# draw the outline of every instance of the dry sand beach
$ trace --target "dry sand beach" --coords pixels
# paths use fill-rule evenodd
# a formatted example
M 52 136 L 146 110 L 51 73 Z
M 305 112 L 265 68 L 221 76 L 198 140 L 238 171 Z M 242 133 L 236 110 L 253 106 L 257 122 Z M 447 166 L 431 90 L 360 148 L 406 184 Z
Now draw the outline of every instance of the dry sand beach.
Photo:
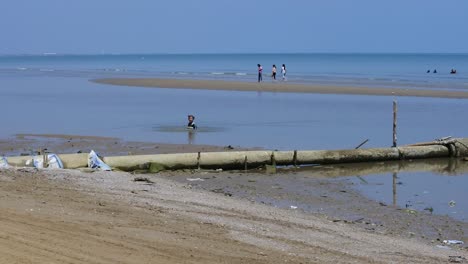
M 440 90 L 418 89 L 390 88 L 357 87 L 347 86 L 333 86 L 291 83 L 278 81 L 279 82 L 264 82 L 260 83 L 254 82 L 238 82 L 230 81 L 208 80 L 172 79 L 145 78 L 110 78 L 106 79 L 96 79 L 91 81 L 98 83 L 114 85 L 127 86 L 152 87 L 159 88 L 176 88 L 195 89 L 218 90 L 247 91 L 274 92 L 309 93 L 328 94 L 370 95 L 389 96 L 406 96 L 425 97 L 448 98 L 468 98 L 468 92 L 462 91 Z
M 192 171 L 169 172 L 142 175 L 119 172 L 93 172 L 86 170 L 41 170 L 26 168 L 0 171 L 0 263 L 260 263 L 441 263 L 468 258 L 466 248 L 457 246 L 440 248 L 442 239 L 466 239 L 467 224 L 448 218 L 422 213 L 416 214 L 368 200 L 343 183 L 324 176 L 317 176 L 309 182 L 312 193 L 307 202 L 322 207 L 335 209 L 313 213 L 254 202 L 256 193 L 267 193 L 270 188 L 271 195 L 289 195 L 279 188 L 271 190 L 281 178 L 299 180 L 306 175 L 299 171 L 285 171 L 273 177 L 257 172 L 242 173 L 238 172 Z M 86 151 L 99 145 L 105 147 L 106 154 L 113 155 L 138 149 L 143 153 L 153 152 L 204 151 L 225 149 L 224 147 L 157 144 L 146 144 L 142 142 L 126 142 L 113 138 L 54 135 L 21 135 L 0 143 L 0 152 L 15 154 L 27 150 L 29 146 L 40 147 L 49 146 L 50 151 Z M 237 192 L 227 193 L 223 186 L 229 186 L 253 193 L 249 196 L 242 196 Z M 199 178 L 204 181 L 188 181 Z M 301 197 L 289 197 L 294 201 Z

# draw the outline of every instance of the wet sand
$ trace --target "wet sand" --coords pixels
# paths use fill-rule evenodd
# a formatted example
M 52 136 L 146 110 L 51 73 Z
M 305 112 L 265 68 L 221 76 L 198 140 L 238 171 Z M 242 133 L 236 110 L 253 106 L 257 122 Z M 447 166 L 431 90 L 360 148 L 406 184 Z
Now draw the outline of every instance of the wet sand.
M 304 93 L 331 94 L 366 95 L 389 96 L 405 96 L 424 97 L 447 98 L 468 98 L 468 92 L 462 91 L 454 91 L 414 89 L 394 88 L 381 88 L 341 86 L 311 85 L 300 84 L 284 82 L 264 82 L 260 83 L 252 82 L 242 82 L 211 80 L 168 79 L 148 78 L 109 78 L 105 79 L 96 79 L 91 81 L 102 84 L 126 86 L 135 86 L 142 87 L 192 89 L 218 90 L 241 91 L 279 92 Z
M 90 172 L 86 170 L 38 170 L 31 168 L 0 170 L 0 251 L 3 261 L 10 263 L 34 262 L 39 263 L 59 262 L 76 263 L 260 263 L 354 263 L 439 263 L 449 261 L 451 255 L 468 258 L 466 248 L 455 246 L 441 249 L 443 239 L 467 239 L 467 224 L 445 217 L 422 212 L 414 212 L 369 200 L 352 189 L 347 182 L 342 180 L 327 166 L 315 171 L 285 170 L 273 176 L 262 171 L 239 172 L 233 171 L 180 171 L 138 175 L 120 172 Z M 155 148 L 144 149 L 145 142 L 126 142 L 111 138 L 58 135 L 22 135 L 2 142 L 0 152 L 20 152 L 15 146 L 50 145 L 57 150 L 76 150 L 74 143 L 82 149 L 103 147 L 104 153 L 115 154 L 132 149 L 137 153 L 154 153 Z M 158 146 L 172 152 L 194 150 L 201 146 L 165 145 Z M 225 147 L 202 146 L 211 150 L 219 150 Z M 147 181 L 134 181 L 136 177 L 147 178 Z M 339 166 L 336 170 L 345 171 L 348 166 Z M 360 171 L 370 169 L 365 166 Z
M 180 144 L 172 144 L 148 142 L 132 142 L 110 137 L 72 135 L 52 134 L 18 134 L 9 139 L 0 139 L 0 155 L 11 156 L 29 155 L 45 148 L 48 152 L 60 154 L 63 153 L 88 153 L 93 150 L 104 156 L 132 155 L 155 154 L 182 153 L 211 152 L 218 151 L 241 150 L 248 150 L 238 146 L 222 146 L 202 145 Z

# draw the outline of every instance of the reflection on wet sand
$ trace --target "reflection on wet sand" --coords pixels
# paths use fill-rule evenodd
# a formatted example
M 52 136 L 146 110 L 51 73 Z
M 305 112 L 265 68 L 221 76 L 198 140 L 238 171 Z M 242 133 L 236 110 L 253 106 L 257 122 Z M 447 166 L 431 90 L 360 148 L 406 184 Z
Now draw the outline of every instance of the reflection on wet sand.
M 188 140 L 188 144 L 191 145 L 195 144 L 196 132 L 197 131 L 187 129 Z
M 154 132 L 155 131 L 169 133 L 184 133 L 188 131 L 189 131 L 186 126 L 178 125 L 174 126 L 170 125 L 158 125 L 153 127 Z M 222 132 L 226 130 L 226 128 L 220 127 L 208 126 L 205 126 L 201 127 L 197 127 L 197 132 L 207 133 L 212 132 Z
M 379 174 L 389 173 L 410 172 L 433 172 L 442 175 L 454 176 L 468 173 L 468 162 L 461 159 L 451 158 L 445 158 L 441 159 L 430 159 L 406 161 L 390 161 L 384 162 L 362 163 L 344 164 L 302 167 L 298 170 L 305 172 L 309 172 L 313 175 L 316 175 L 329 177 L 352 176 L 359 176 Z
M 393 196 L 393 200 L 392 202 L 393 206 L 397 206 L 397 179 L 398 177 L 396 172 L 393 172 L 392 179 L 392 188 Z

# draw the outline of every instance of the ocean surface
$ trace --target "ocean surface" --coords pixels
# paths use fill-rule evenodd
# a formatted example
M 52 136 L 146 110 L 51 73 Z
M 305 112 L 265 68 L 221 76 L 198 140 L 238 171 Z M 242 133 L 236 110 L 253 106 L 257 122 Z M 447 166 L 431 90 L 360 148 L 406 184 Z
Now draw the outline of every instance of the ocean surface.
M 48 55 L 0 56 L 0 71 L 1 139 L 9 138 L 18 133 L 90 135 L 119 137 L 126 140 L 152 142 L 226 145 L 275 149 L 340 149 L 353 148 L 366 139 L 370 141 L 363 147 L 387 147 L 392 145 L 392 101 L 398 100 L 398 144 L 404 144 L 425 141 L 447 136 L 468 137 L 468 100 L 407 97 L 302 94 L 262 92 L 216 91 L 181 89 L 154 89 L 96 84 L 88 79 L 107 77 L 152 77 L 202 79 L 217 79 L 256 82 L 256 63 L 264 65 L 265 81 L 271 81 L 267 76 L 272 64 L 286 64 L 288 71 L 288 82 L 339 85 L 368 86 L 377 89 L 384 87 L 403 87 L 414 89 L 468 90 L 468 54 L 258 54 L 218 55 L 143 55 Z M 468 174 L 462 173 L 455 178 L 441 174 L 426 172 L 412 176 L 400 175 L 407 192 L 401 192 L 399 203 L 411 200 L 404 195 L 414 195 L 415 191 L 424 193 L 419 199 L 436 192 L 428 186 L 436 186 L 445 194 L 438 207 L 432 199 L 424 204 L 436 207 L 435 213 L 448 214 L 462 220 L 468 219 L 468 207 L 459 201 L 456 214 L 452 214 L 453 208 L 447 206 L 447 201 L 467 199 L 467 193 L 457 187 L 468 185 Z M 374 199 L 386 199 L 379 183 L 383 178 L 376 174 L 375 183 L 363 186 L 362 191 Z M 185 130 L 187 114 L 194 114 L 200 129 L 193 134 Z M 410 188 L 424 177 L 424 190 Z M 453 67 L 459 72 L 454 75 L 448 74 Z
M 443 89 L 468 89 L 468 54 L 218 54 L 154 55 L 148 54 L 124 55 L 32 55 L 0 56 L 0 71 L 5 72 L 19 72 L 30 75 L 77 76 L 99 77 L 106 76 L 129 76 L 206 79 L 222 79 L 244 81 L 256 81 L 256 67 L 258 63 L 263 65 L 266 81 L 271 71 L 272 65 L 276 64 L 280 76 L 281 64 L 286 64 L 288 81 L 303 83 L 314 83 L 336 85 L 356 85 L 378 87 L 399 87 Z M 457 74 L 450 74 L 451 69 L 457 69 Z

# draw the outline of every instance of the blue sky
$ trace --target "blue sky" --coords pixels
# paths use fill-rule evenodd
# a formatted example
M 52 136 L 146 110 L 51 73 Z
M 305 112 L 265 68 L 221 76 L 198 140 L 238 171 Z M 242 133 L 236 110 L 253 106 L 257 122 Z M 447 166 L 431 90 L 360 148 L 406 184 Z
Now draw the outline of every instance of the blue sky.
M 58 0 L 0 0 L 2 12 L 0 19 L 1 35 L 0 54 L 41 53 L 49 52 L 68 53 L 183 53 L 316 52 L 449 52 L 468 53 L 468 1 L 464 0 L 395 0 L 389 1 L 367 0 L 325 0 L 321 1 L 305 0 L 197 0 L 172 0 L 168 1 L 148 0 L 127 1 L 117 0 L 78 0 L 74 1 Z

